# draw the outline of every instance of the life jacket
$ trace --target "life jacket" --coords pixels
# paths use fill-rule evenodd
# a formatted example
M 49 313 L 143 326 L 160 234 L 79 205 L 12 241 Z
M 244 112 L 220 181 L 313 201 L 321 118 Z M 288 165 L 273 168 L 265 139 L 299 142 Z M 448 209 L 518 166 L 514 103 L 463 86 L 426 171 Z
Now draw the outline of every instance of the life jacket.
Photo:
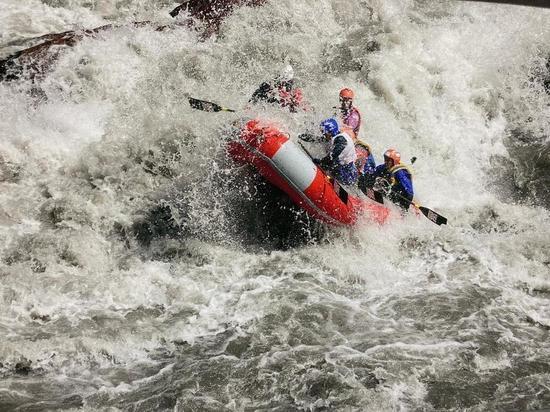
M 397 164 L 399 165 L 395 165 L 391 168 L 388 171 L 391 177 L 391 179 L 390 184 L 394 185 L 399 183 L 400 184 L 395 177 L 396 173 L 401 170 L 405 170 L 409 176 L 409 177 L 412 183 L 413 177 L 411 170 L 405 165 L 403 164 Z
M 278 87 L 278 100 L 281 107 L 288 107 L 291 111 L 301 106 L 303 99 L 303 91 L 299 88 L 294 88 L 288 91 L 283 87 Z
M 346 140 L 346 145 L 344 149 L 338 157 L 337 162 L 341 165 L 345 165 L 351 163 L 355 163 L 357 156 L 353 140 L 349 133 L 350 132 L 342 131 L 339 134 L 333 137 L 330 142 L 330 151 L 332 154 L 335 139 L 339 136 L 343 136 Z
M 358 135 L 362 121 L 360 113 L 356 107 L 351 107 L 349 111 L 346 114 L 342 114 L 342 120 L 343 124 L 349 127 L 353 128 L 353 132 L 354 132 L 356 136 Z M 350 119 L 352 115 L 353 114 L 357 114 L 359 121 L 358 119 L 358 124 L 354 126 L 349 124 Z

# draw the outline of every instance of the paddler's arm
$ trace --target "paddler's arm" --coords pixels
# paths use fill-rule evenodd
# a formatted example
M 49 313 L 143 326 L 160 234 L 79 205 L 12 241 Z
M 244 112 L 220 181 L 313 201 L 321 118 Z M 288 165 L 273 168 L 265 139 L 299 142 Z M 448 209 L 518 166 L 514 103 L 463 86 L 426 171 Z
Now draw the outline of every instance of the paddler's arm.
M 411 179 L 410 179 L 407 174 L 404 170 L 400 170 L 395 173 L 396 180 L 397 179 L 398 179 L 407 195 L 411 197 L 411 199 L 414 194 L 413 187 Z
M 249 101 L 249 102 L 254 103 L 256 103 L 260 101 L 266 101 L 269 99 L 269 95 L 272 90 L 272 86 L 267 82 L 263 82 L 256 90 L 253 94 Z
M 342 136 L 337 136 L 335 139 L 333 148 L 332 152 L 323 158 L 319 160 L 314 160 L 314 163 L 318 164 L 321 168 L 327 170 L 331 170 L 335 169 L 338 165 L 338 158 L 346 146 L 347 143 L 345 138 Z
M 338 158 L 345 148 L 347 144 L 347 142 L 344 136 L 338 135 L 340 136 L 336 136 L 334 142 L 333 149 L 330 155 L 331 159 L 336 162 Z

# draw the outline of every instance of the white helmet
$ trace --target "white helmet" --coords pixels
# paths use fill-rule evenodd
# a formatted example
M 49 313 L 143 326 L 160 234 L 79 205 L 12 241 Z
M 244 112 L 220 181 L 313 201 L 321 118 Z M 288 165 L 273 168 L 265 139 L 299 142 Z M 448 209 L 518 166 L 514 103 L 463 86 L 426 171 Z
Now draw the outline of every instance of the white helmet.
M 283 69 L 280 74 L 280 80 L 285 81 L 289 81 L 293 80 L 294 76 L 294 71 L 291 65 L 289 64 L 287 64 Z

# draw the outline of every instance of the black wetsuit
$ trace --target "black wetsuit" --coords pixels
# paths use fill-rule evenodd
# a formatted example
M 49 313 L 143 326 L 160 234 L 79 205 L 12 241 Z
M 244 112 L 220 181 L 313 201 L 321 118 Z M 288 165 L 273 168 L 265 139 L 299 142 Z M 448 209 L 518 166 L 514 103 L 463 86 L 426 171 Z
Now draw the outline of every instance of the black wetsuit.
M 270 83 L 264 81 L 254 92 L 252 96 L 249 101 L 252 103 L 266 102 L 269 103 L 279 103 L 274 86 Z
M 289 111 L 294 113 L 300 105 L 301 98 L 296 98 L 296 93 L 299 89 L 293 89 L 293 80 L 283 81 L 279 81 L 278 80 L 271 82 L 264 82 L 255 90 L 250 99 L 249 102 L 255 104 L 262 102 L 273 104 L 277 104 L 283 107 L 287 107 Z M 288 97 L 286 100 L 280 96 L 287 93 Z

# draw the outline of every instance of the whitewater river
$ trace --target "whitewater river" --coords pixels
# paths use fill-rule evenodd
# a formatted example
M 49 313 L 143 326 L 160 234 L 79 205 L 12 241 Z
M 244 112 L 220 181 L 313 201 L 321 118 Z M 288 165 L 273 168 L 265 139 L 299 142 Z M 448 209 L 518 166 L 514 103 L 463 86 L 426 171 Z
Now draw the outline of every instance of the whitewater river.
M 86 39 L 63 51 L 43 79 L 0 83 L 0 411 L 82 410 L 87 411 L 441 411 L 521 410 L 550 408 L 550 93 L 549 89 L 550 10 L 452 1 L 372 0 L 272 0 L 262 7 L 237 9 L 222 25 L 219 34 L 200 42 L 200 33 L 181 25 L 160 32 L 151 27 L 121 27 Z M 341 87 L 353 87 L 363 119 L 361 136 L 372 145 L 378 163 L 387 147 L 395 146 L 407 160 L 416 155 L 414 182 L 418 201 L 447 217 L 450 224 L 441 227 L 413 214 L 380 227 L 365 220 L 352 229 L 326 228 L 304 217 L 245 167 L 234 165 L 224 156 L 223 145 L 230 124 L 241 117 L 267 117 L 295 137 L 332 113 Z M 21 48 L 22 40 L 52 32 L 150 19 L 157 25 L 173 23 L 168 13 L 176 3 L 150 0 L 3 0 L 0 9 L 0 59 Z M 285 64 L 291 63 L 311 110 L 292 115 L 273 108 L 247 107 L 247 100 L 260 82 L 274 78 Z M 189 108 L 185 93 L 239 110 L 237 114 L 200 112 Z

